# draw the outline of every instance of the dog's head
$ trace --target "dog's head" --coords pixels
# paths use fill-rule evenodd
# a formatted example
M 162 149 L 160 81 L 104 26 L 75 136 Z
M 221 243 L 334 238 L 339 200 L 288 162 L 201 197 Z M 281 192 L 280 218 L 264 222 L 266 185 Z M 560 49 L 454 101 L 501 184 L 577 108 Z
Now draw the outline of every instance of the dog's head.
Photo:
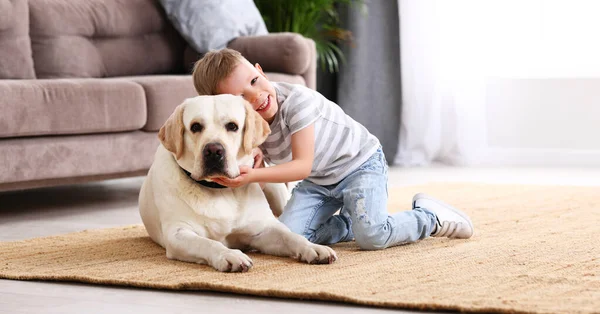
M 161 128 L 158 136 L 163 146 L 172 153 L 179 165 L 192 174 L 192 178 L 199 180 L 209 179 L 215 177 L 224 177 L 234 178 L 239 176 L 239 165 L 252 165 L 253 161 L 251 155 L 252 149 L 262 144 L 270 132 L 269 125 L 242 97 L 230 95 L 218 95 L 214 96 L 199 96 L 187 99 L 175 109 L 173 113 Z

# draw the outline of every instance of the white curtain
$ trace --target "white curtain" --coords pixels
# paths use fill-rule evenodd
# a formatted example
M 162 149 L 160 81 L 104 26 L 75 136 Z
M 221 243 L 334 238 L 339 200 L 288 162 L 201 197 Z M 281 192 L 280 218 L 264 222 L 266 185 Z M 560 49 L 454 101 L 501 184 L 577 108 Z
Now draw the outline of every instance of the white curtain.
M 600 23 L 600 1 L 590 0 L 399 0 L 402 95 L 402 105 L 398 152 L 394 161 L 397 166 L 424 166 L 434 161 L 455 165 L 469 165 L 485 163 L 499 155 L 513 163 L 522 159 L 516 154 L 500 154 L 511 147 L 494 147 L 492 142 L 488 143 L 488 134 L 497 140 L 499 136 L 508 136 L 503 142 L 519 141 L 499 129 L 512 127 L 510 116 L 493 117 L 494 110 L 486 110 L 486 88 L 495 88 L 490 84 L 495 78 L 520 85 L 519 79 L 541 81 L 551 78 L 600 78 L 600 42 L 596 39 Z M 528 111 L 514 108 L 513 117 L 520 119 L 531 119 L 530 128 L 536 128 L 536 117 L 527 115 Z M 543 107 L 545 103 L 529 103 L 533 107 Z M 487 125 L 486 120 L 495 122 Z
M 456 165 L 475 164 L 485 143 L 485 111 L 484 100 L 485 82 L 482 71 L 483 57 L 482 51 L 483 43 L 482 30 L 478 27 L 483 21 L 481 11 L 477 14 L 480 1 L 412 0 L 399 0 L 402 97 L 401 125 L 398 152 L 394 161 L 395 166 L 423 166 L 435 161 Z

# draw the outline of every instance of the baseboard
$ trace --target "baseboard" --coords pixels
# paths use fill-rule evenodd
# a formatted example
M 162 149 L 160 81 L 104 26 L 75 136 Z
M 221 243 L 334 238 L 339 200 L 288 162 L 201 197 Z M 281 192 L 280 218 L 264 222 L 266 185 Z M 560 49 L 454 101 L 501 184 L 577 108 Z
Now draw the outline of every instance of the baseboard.
M 561 167 L 600 167 L 600 150 L 576 150 L 554 149 L 537 149 L 515 148 L 488 148 L 480 160 L 476 165 L 487 166 L 538 166 Z

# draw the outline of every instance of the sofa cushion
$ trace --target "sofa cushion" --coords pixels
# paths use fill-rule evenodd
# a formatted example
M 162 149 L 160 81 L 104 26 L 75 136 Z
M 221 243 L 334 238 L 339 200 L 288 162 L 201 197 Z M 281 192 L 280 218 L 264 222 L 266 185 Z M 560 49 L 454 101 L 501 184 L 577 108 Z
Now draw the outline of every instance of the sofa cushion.
M 152 162 L 159 141 L 156 133 L 150 133 L 138 131 L 113 134 L 75 135 L 31 138 L 25 140 L 20 138 L 0 140 L 0 162 L 3 166 L 0 176 L 0 191 L 48 185 L 72 183 L 94 179 L 103 179 L 128 175 L 142 175 L 146 173 Z
M 170 73 L 181 72 L 184 42 L 167 20 L 159 4 L 153 0 L 90 0 L 82 1 L 60 0 L 30 0 L 31 36 L 36 75 L 40 78 L 71 77 L 102 77 Z
M 0 0 L 0 79 L 33 79 L 35 76 L 29 32 L 29 13 L 27 0 Z
M 173 25 L 192 47 L 199 53 L 205 53 L 211 50 L 225 48 L 230 41 L 241 36 L 264 35 L 268 33 L 265 23 L 253 0 L 159 0 Z
M 0 134 L 0 138 L 6 137 L 25 136 L 114 132 L 136 130 L 144 126 L 146 119 L 146 103 L 143 88 L 136 83 L 120 79 L 75 79 L 35 80 L 0 80 Z
M 174 110 L 179 105 L 187 98 L 194 97 L 198 95 L 194 88 L 192 76 L 188 75 L 180 76 L 173 76 L 150 76 L 128 77 L 122 78 L 133 81 L 143 86 L 146 95 L 148 118 L 143 130 L 148 131 L 158 131 Z M 275 73 L 265 73 L 273 81 L 281 81 L 291 83 L 304 85 L 304 79 L 298 75 L 291 75 Z
M 135 82 L 139 84 L 143 87 L 146 96 L 147 108 L 147 121 L 143 129 L 146 131 L 158 131 L 177 106 L 183 102 L 187 98 L 193 97 L 197 96 L 193 83 L 192 76 L 188 75 L 162 75 L 160 76 L 148 76 L 128 77 L 124 78 Z

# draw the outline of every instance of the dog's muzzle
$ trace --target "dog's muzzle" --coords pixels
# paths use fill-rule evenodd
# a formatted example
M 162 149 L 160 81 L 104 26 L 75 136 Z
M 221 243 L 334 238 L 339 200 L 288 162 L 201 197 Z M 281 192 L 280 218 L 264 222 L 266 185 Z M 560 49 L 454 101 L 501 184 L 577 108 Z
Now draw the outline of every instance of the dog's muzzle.
M 223 174 L 225 167 L 225 150 L 221 143 L 210 143 L 205 146 L 203 150 L 204 164 L 205 175 L 218 174 Z

